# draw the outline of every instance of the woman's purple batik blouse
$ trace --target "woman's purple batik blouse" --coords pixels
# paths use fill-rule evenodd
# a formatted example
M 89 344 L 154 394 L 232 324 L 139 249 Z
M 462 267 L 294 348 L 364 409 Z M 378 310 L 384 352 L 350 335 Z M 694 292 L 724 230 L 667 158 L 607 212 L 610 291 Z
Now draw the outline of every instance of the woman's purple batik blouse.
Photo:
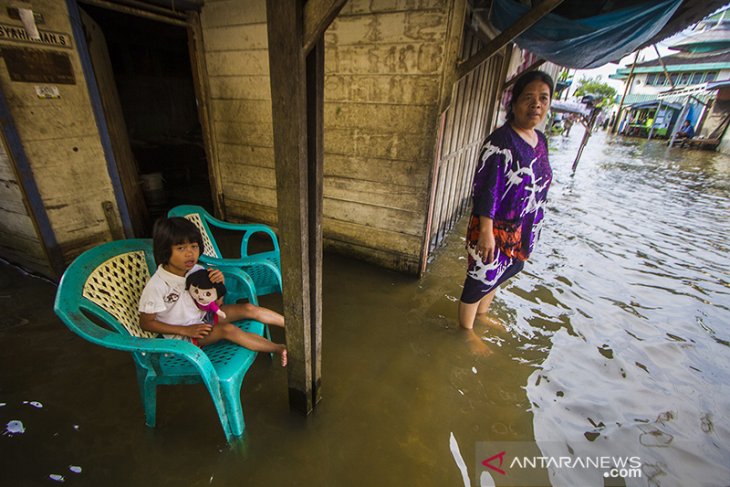
M 552 179 L 552 172 L 548 158 L 547 139 L 538 130 L 538 143 L 534 148 L 518 135 L 507 122 L 488 137 L 480 153 L 473 182 L 473 210 L 467 233 L 468 270 L 467 277 L 474 279 L 484 295 L 502 282 L 502 276 L 515 274 L 506 271 L 513 265 L 520 265 L 528 258 L 539 236 L 549 187 Z M 496 245 L 495 261 L 484 264 L 476 250 L 479 233 L 479 215 L 492 218 Z

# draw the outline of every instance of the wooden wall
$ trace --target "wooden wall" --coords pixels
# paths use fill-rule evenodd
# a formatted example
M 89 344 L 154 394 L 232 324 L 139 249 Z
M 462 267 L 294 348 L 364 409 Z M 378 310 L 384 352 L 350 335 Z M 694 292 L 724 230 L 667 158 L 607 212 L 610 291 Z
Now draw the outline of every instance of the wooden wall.
M 440 156 L 437 169 L 435 198 L 430 229 L 429 252 L 436 249 L 456 223 L 471 207 L 471 187 L 477 157 L 484 139 L 496 126 L 496 113 L 499 108 L 499 97 L 504 80 L 503 65 L 504 54 L 497 54 L 458 82 L 446 118 L 442 136 Z M 466 30 L 463 38 L 461 58 L 466 59 L 482 45 L 478 38 L 472 34 L 470 30 Z
M 101 202 L 111 201 L 116 212 L 116 204 L 78 53 L 75 38 L 71 48 L 26 43 L 9 39 L 6 35 L 0 41 L 0 48 L 21 47 L 45 50 L 68 54 L 75 79 L 75 84 L 67 84 L 12 81 L 4 61 L 0 63 L 0 86 L 6 99 L 54 233 L 67 263 L 84 250 L 112 238 Z M 14 202 L 3 200 L 3 205 L 14 205 L 16 212 L 9 215 L 15 221 L 3 243 L 2 256 L 12 261 L 18 261 L 9 249 L 31 245 L 38 256 L 34 244 L 28 243 L 37 237 L 30 229 L 27 213 L 21 212 L 16 192 Z M 33 0 L 32 8 L 43 15 L 45 23 L 38 25 L 39 29 L 63 33 L 73 38 L 66 2 L 55 0 Z M 22 27 L 21 21 L 9 18 L 7 8 L 21 3 L 7 0 L 0 2 L 0 23 Z M 50 85 L 59 88 L 60 99 L 40 99 L 34 87 L 39 85 Z M 9 172 L 3 168 L 2 178 L 9 176 Z
M 12 164 L 7 154 L 4 144 L 0 143 L 0 256 L 7 260 L 44 275 L 52 275 L 52 271 L 45 253 L 43 246 L 24 201 L 24 197 Z
M 425 233 L 429 181 L 436 141 L 439 95 L 444 73 L 443 61 L 451 1 L 445 0 L 349 0 L 325 35 L 325 85 L 324 234 L 326 246 L 398 270 L 417 274 Z M 213 137 L 222 179 L 226 216 L 234 220 L 253 220 L 276 224 L 276 205 L 265 0 L 207 0 L 201 15 L 210 88 Z

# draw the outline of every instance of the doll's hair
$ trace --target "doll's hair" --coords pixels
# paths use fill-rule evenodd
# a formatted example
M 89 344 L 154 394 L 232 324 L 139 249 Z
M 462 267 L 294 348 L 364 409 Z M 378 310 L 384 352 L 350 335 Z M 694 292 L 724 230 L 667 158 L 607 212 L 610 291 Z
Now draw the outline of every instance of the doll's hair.
M 189 274 L 186 279 L 186 290 L 188 290 L 192 285 L 200 289 L 210 289 L 215 288 L 219 298 L 224 296 L 227 292 L 227 290 L 224 284 L 220 282 L 214 283 L 210 280 L 208 272 L 206 269 L 200 269 Z
M 204 248 L 202 236 L 195 224 L 184 218 L 180 217 L 164 217 L 156 220 L 153 230 L 153 254 L 158 265 L 163 265 L 168 263 L 172 253 L 172 246 L 187 243 L 198 243 L 201 254 Z
M 551 99 L 554 91 L 554 83 L 552 77 L 543 71 L 535 70 L 523 74 L 518 78 L 513 87 L 510 101 L 508 107 L 507 120 L 514 121 L 514 115 L 512 107 L 524 90 L 528 84 L 534 81 L 540 81 L 548 85 Z

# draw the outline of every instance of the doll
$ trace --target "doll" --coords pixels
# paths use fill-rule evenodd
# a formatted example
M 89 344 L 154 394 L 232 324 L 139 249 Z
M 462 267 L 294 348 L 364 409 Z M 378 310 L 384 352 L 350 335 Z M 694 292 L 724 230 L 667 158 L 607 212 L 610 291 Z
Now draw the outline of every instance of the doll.
M 186 287 L 199 309 L 206 311 L 205 322 L 216 324 L 219 317 L 225 319 L 226 315 L 216 303 L 217 299 L 222 298 L 227 292 L 225 285 L 222 283 L 215 283 L 211 282 L 207 270 L 201 269 L 188 275 L 186 279 Z

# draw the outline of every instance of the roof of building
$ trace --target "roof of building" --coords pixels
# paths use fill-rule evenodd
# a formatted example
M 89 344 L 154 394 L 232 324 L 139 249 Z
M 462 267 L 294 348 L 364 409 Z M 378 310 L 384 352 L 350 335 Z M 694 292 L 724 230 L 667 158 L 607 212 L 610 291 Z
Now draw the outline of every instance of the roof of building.
M 583 0 L 564 0 L 555 10 L 515 39 L 518 45 L 535 53 L 547 60 L 561 65 L 584 68 L 606 62 L 616 61 L 636 50 L 659 42 L 687 28 L 723 7 L 728 0 L 617 0 L 609 2 L 587 2 Z M 497 7 L 504 9 L 530 8 L 518 2 L 510 2 L 509 7 L 500 0 L 469 0 L 471 14 L 476 20 L 468 23 L 478 29 L 487 24 L 500 25 L 503 31 L 526 13 L 511 11 L 495 22 Z M 652 9 L 665 6 L 665 11 L 657 13 L 647 20 L 639 17 Z M 603 23 L 600 29 L 595 25 L 599 20 Z M 629 19 L 640 22 L 635 25 Z M 604 25 L 613 22 L 610 28 Z M 660 17 L 661 23 L 655 20 Z

